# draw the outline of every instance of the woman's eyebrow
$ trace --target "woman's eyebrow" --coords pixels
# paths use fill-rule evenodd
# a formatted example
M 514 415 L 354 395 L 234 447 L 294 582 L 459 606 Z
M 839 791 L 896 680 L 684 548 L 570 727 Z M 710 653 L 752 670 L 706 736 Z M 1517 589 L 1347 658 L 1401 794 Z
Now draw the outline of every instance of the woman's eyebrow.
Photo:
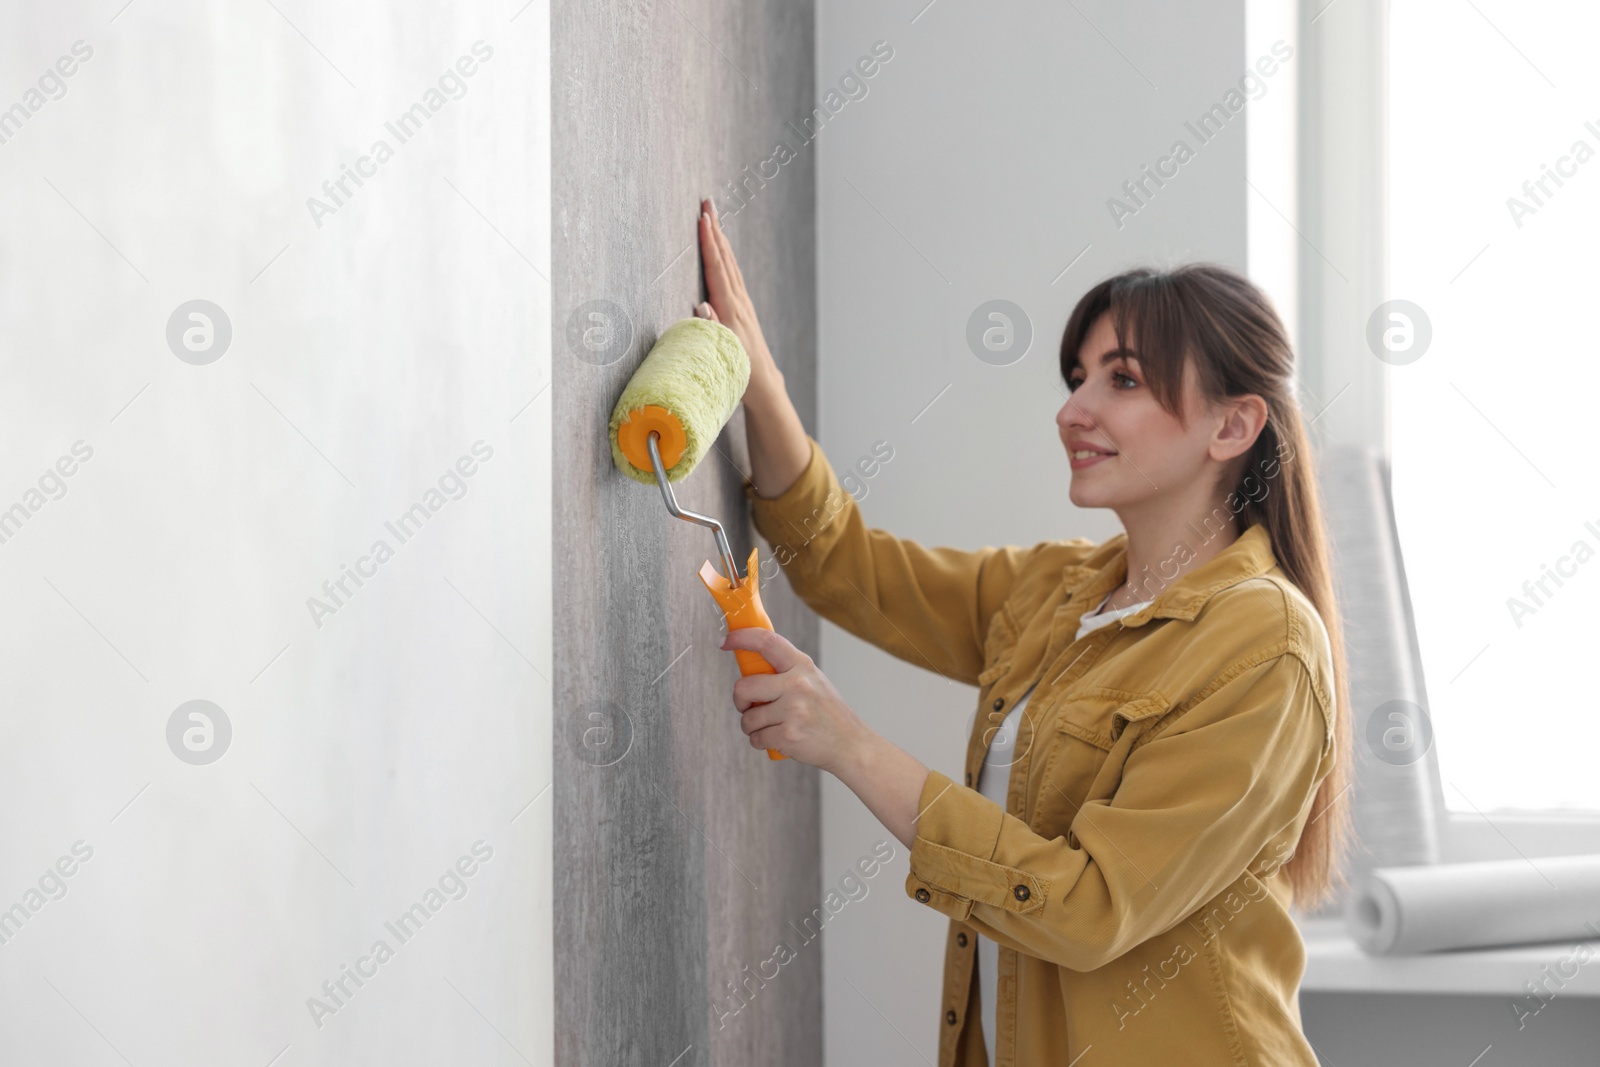
M 1128 359 L 1137 362 L 1139 358 L 1136 351 L 1130 348 L 1112 348 L 1101 355 L 1100 362 L 1102 366 L 1106 365 L 1119 359 Z

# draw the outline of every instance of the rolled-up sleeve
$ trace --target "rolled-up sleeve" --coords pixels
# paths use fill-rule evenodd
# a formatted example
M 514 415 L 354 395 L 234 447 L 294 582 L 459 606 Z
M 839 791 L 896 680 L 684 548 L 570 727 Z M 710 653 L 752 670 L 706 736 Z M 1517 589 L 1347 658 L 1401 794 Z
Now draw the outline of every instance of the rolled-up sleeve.
M 1225 673 L 1165 730 L 1131 749 L 1114 795 L 1083 805 L 1072 820 L 1070 838 L 1046 839 L 983 795 L 933 771 L 923 787 L 906 893 L 1007 947 L 1079 971 L 1097 969 L 1149 938 L 1170 929 L 1238 878 L 1275 837 L 1304 816 L 1315 788 L 1332 766 L 1331 723 L 1304 661 L 1290 651 Z
M 766 538 L 797 596 L 821 616 L 898 658 L 966 684 L 974 684 L 984 665 L 983 648 L 989 621 L 1009 593 L 1032 549 L 1009 546 L 967 550 L 925 546 L 866 525 L 855 498 L 843 489 L 819 444 L 808 435 L 811 452 L 809 463 L 794 484 L 774 498 L 760 497 L 748 480 L 744 486 L 757 530 Z

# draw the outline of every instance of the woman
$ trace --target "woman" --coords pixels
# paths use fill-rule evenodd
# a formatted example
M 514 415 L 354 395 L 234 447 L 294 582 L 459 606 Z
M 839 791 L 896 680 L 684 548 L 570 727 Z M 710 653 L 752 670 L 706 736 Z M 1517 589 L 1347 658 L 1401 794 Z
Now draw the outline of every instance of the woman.
M 1215 265 L 1128 271 L 1094 286 L 1074 308 L 1061 343 L 1061 372 L 1070 392 L 1055 421 L 1070 458 L 1072 503 L 1113 509 L 1126 531 L 1098 544 L 1084 538 L 970 551 L 926 547 L 868 527 L 790 403 L 713 205 L 704 201 L 699 230 L 710 299 L 696 313 L 724 322 L 741 338 L 753 364 L 745 407 L 754 520 L 799 596 L 819 614 L 897 656 L 980 688 L 980 701 L 961 781 L 931 770 L 864 724 L 810 659 L 779 635 L 753 628 L 729 633 L 722 648 L 758 650 L 778 672 L 738 679 L 733 696 L 751 743 L 836 775 L 911 852 L 907 894 L 948 916 L 939 1066 L 1317 1064 L 1300 1027 L 1297 992 L 1306 956 L 1289 908 L 1312 909 L 1343 883 L 1351 738 L 1342 645 L 1308 443 L 1293 392 L 1293 353 L 1271 304 L 1248 280 Z

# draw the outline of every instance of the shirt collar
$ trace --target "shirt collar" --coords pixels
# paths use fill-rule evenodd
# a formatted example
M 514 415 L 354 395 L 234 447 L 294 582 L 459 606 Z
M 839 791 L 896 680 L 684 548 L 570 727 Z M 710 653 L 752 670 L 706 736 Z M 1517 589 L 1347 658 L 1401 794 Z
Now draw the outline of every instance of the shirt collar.
M 1153 618 L 1177 618 L 1192 620 L 1216 592 L 1245 580 L 1259 576 L 1277 566 L 1265 525 L 1256 521 L 1213 558 L 1185 573 L 1165 586 L 1146 607 L 1121 619 L 1124 626 L 1139 626 Z M 1108 539 L 1085 563 L 1068 565 L 1062 570 L 1062 581 L 1074 600 L 1082 599 L 1093 606 L 1127 579 L 1126 532 Z M 1151 584 L 1160 581 L 1160 575 L 1151 577 Z

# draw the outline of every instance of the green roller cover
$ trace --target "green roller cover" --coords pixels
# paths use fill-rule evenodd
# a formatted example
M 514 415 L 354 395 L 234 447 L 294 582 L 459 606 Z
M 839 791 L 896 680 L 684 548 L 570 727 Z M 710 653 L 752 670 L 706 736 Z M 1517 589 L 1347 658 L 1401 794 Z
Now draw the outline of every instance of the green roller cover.
M 687 440 L 679 461 L 666 468 L 669 482 L 678 482 L 691 472 L 715 440 L 741 400 L 749 380 L 750 362 L 737 336 L 726 325 L 693 316 L 677 322 L 664 331 L 629 380 L 615 406 L 610 419 L 610 438 L 614 462 L 621 472 L 642 484 L 657 485 L 646 451 L 642 469 L 629 461 L 618 442 L 619 428 L 630 413 L 648 404 L 670 411 L 682 424 Z

